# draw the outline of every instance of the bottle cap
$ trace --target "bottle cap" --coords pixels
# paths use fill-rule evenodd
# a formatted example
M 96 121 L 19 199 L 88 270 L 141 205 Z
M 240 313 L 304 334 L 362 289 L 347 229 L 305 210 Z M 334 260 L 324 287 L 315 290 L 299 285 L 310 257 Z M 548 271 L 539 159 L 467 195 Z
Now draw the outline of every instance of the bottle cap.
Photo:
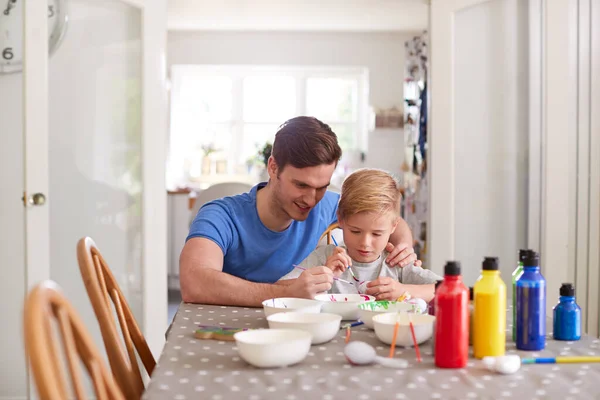
M 445 266 L 444 269 L 444 274 L 447 275 L 452 276 L 456 276 L 460 275 L 460 269 L 461 271 L 460 262 L 456 261 L 447 261 Z
M 560 288 L 559 292 L 561 297 L 562 296 L 567 296 L 574 297 L 575 295 L 575 289 L 572 283 L 563 283 Z
M 539 267 L 539 254 L 534 251 L 530 251 L 524 258 L 523 260 L 523 264 L 524 268 L 526 266 Z
M 499 269 L 498 266 L 498 258 L 496 257 L 485 257 L 483 262 L 482 265 L 482 269 L 484 270 L 488 270 L 495 271 Z
M 523 262 L 528 253 L 530 253 L 533 251 L 530 249 L 520 249 L 519 252 L 519 262 Z

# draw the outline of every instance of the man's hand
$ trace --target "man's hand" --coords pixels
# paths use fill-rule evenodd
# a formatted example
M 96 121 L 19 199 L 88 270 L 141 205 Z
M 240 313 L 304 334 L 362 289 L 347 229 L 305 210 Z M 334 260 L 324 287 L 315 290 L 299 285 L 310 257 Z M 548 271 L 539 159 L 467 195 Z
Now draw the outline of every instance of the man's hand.
M 348 255 L 345 249 L 341 247 L 336 247 L 331 255 L 326 259 L 325 266 L 333 272 L 334 276 L 338 277 L 352 264 L 352 260 Z
M 389 252 L 386 262 L 389 266 L 394 266 L 403 267 L 412 263 L 416 266 L 421 266 L 422 262 L 418 260 L 413 248 L 413 247 L 406 244 L 400 244 L 395 247 L 392 243 L 388 243 L 385 250 Z
M 377 300 L 385 300 L 394 301 L 398 299 L 405 291 L 402 284 L 396 280 L 392 278 L 388 277 L 381 277 L 377 279 L 368 283 L 367 288 L 366 294 L 375 296 Z
M 314 267 L 306 270 L 291 284 L 287 287 L 289 297 L 306 298 L 312 299 L 319 293 L 328 291 L 332 287 L 333 279 L 333 272 L 327 267 L 320 266 L 318 267 Z

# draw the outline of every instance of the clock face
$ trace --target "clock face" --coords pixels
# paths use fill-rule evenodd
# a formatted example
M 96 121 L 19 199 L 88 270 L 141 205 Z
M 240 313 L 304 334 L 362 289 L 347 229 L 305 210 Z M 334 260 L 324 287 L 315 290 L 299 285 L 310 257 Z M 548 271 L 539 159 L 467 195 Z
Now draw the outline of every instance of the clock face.
M 8 73 L 22 70 L 23 54 L 23 24 L 24 20 L 23 11 L 24 0 L 0 0 L 0 73 Z M 51 54 L 56 50 L 65 31 L 67 19 L 66 8 L 66 0 L 47 0 L 49 53 Z

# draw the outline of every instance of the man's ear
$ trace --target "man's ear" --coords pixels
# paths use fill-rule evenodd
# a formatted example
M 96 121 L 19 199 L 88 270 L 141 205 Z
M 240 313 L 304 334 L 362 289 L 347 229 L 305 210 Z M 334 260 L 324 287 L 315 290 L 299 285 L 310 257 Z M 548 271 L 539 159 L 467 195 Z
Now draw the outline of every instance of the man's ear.
M 273 156 L 270 156 L 268 160 L 267 167 L 267 171 L 270 178 L 271 179 L 273 179 L 277 177 L 279 170 L 279 168 Z

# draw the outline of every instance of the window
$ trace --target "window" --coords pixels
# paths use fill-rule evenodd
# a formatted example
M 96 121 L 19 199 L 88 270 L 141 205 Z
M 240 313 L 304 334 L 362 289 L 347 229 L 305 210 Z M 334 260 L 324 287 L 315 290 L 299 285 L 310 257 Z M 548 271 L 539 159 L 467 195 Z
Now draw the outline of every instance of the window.
M 367 85 L 367 71 L 363 68 L 313 68 L 220 66 L 172 66 L 171 123 L 168 174 L 169 186 L 198 182 L 214 181 L 214 175 L 230 175 L 245 176 L 254 181 L 258 180 L 258 174 L 264 168 L 258 152 L 268 142 L 272 143 L 279 126 L 288 119 L 300 115 L 314 116 L 329 124 L 337 135 L 343 151 L 364 150 L 366 139 Z

